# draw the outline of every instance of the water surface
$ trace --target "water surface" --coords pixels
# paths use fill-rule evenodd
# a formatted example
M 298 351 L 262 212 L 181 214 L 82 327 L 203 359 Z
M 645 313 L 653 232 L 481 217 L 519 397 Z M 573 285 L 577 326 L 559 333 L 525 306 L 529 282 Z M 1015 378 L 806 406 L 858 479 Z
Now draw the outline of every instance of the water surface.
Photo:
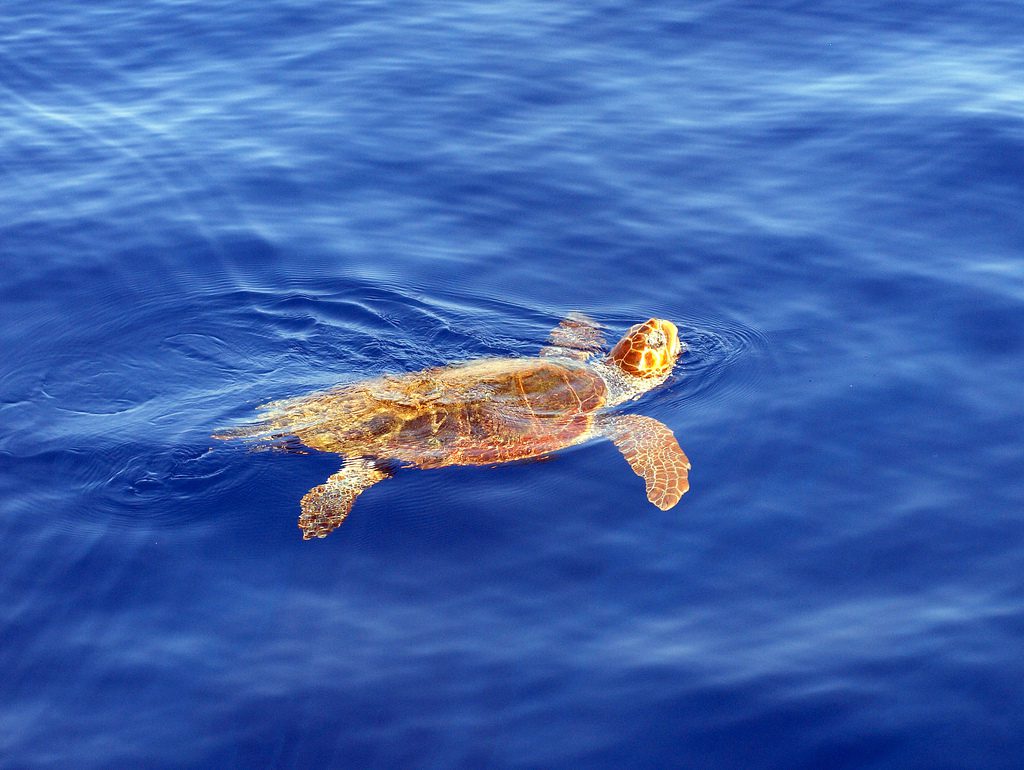
M 1024 13 L 1018 3 L 583 3 L 171 3 L 11 3 L 0 26 L 0 596 L 0 764 L 16 767 L 454 767 L 1019 768 L 1024 751 L 1024 482 L 1020 447 L 1024 359 Z M 533 355 L 560 317 L 585 310 L 616 334 L 653 315 L 675 320 L 690 348 L 669 385 L 629 408 L 669 424 L 692 460 L 691 492 L 668 513 L 647 504 L 641 484 L 609 443 L 588 444 L 541 463 L 406 472 L 366 492 L 343 527 L 323 541 L 303 542 L 295 525 L 300 496 L 337 469 L 331 456 L 250 452 L 209 439 L 213 428 L 248 417 L 256 404 L 357 379 L 487 355 Z

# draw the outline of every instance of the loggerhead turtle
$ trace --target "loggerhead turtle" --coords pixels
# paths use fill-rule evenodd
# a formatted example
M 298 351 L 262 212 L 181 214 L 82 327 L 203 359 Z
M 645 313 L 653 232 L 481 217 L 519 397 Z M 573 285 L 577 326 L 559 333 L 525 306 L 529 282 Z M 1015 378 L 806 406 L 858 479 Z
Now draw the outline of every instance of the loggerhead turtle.
M 593 439 L 610 438 L 636 473 L 645 480 L 648 500 L 663 510 L 673 507 L 688 489 L 689 462 L 669 428 L 651 417 L 605 412 L 665 382 L 682 350 L 675 324 L 655 318 L 633 326 L 605 357 L 599 355 L 605 341 L 596 323 L 575 313 L 556 326 L 538 357 L 481 359 L 417 372 L 383 376 L 315 394 L 264 404 L 258 422 L 216 433 L 214 438 L 250 438 L 278 448 L 302 446 L 343 456 L 342 468 L 302 497 L 299 523 L 304 539 L 323 538 L 344 521 L 359 493 L 392 475 L 396 465 L 429 468 L 457 465 L 488 465 L 537 457 Z

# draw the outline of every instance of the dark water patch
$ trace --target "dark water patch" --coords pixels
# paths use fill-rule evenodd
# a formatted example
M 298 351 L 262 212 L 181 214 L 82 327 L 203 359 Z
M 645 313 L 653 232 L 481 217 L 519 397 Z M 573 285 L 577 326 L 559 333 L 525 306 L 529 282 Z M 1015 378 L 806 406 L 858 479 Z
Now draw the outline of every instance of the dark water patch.
M 968 349 L 980 355 L 1003 356 L 1014 356 L 1019 354 L 1024 346 L 1024 309 L 1019 302 L 1005 301 L 997 303 L 990 300 L 986 302 L 974 304 L 969 308 L 960 309 L 955 319 L 960 339 Z

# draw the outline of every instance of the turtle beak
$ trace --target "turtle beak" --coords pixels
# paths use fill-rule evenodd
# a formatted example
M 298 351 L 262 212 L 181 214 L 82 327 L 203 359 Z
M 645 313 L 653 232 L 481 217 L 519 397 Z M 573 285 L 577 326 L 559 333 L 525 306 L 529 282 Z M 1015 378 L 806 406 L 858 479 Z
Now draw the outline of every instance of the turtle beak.
M 674 361 L 682 352 L 684 348 L 678 334 L 678 328 L 672 323 L 668 321 L 661 321 L 662 325 L 670 342 L 670 346 L 669 350 Z

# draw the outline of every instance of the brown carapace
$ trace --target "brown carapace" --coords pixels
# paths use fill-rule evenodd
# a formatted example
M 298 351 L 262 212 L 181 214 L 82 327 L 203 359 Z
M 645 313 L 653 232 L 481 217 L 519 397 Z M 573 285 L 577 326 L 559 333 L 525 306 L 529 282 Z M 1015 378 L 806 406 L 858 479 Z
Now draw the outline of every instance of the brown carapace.
M 560 449 L 598 438 L 610 439 L 646 484 L 648 500 L 663 510 L 673 507 L 688 489 L 689 462 L 668 427 L 651 418 L 632 414 L 616 415 L 607 410 L 665 382 L 683 349 L 675 325 L 655 318 L 633 327 L 605 358 L 599 355 L 604 340 L 599 326 L 584 316 L 574 313 L 555 328 L 537 358 L 491 358 L 400 375 L 389 375 L 340 387 L 330 391 L 267 404 L 258 422 L 218 432 L 216 438 L 248 438 L 270 447 L 299 445 L 343 457 L 342 468 L 303 497 L 299 524 L 305 538 L 323 537 L 343 522 L 360 492 L 392 475 L 396 467 L 434 468 L 452 465 L 486 465 L 545 456 Z

